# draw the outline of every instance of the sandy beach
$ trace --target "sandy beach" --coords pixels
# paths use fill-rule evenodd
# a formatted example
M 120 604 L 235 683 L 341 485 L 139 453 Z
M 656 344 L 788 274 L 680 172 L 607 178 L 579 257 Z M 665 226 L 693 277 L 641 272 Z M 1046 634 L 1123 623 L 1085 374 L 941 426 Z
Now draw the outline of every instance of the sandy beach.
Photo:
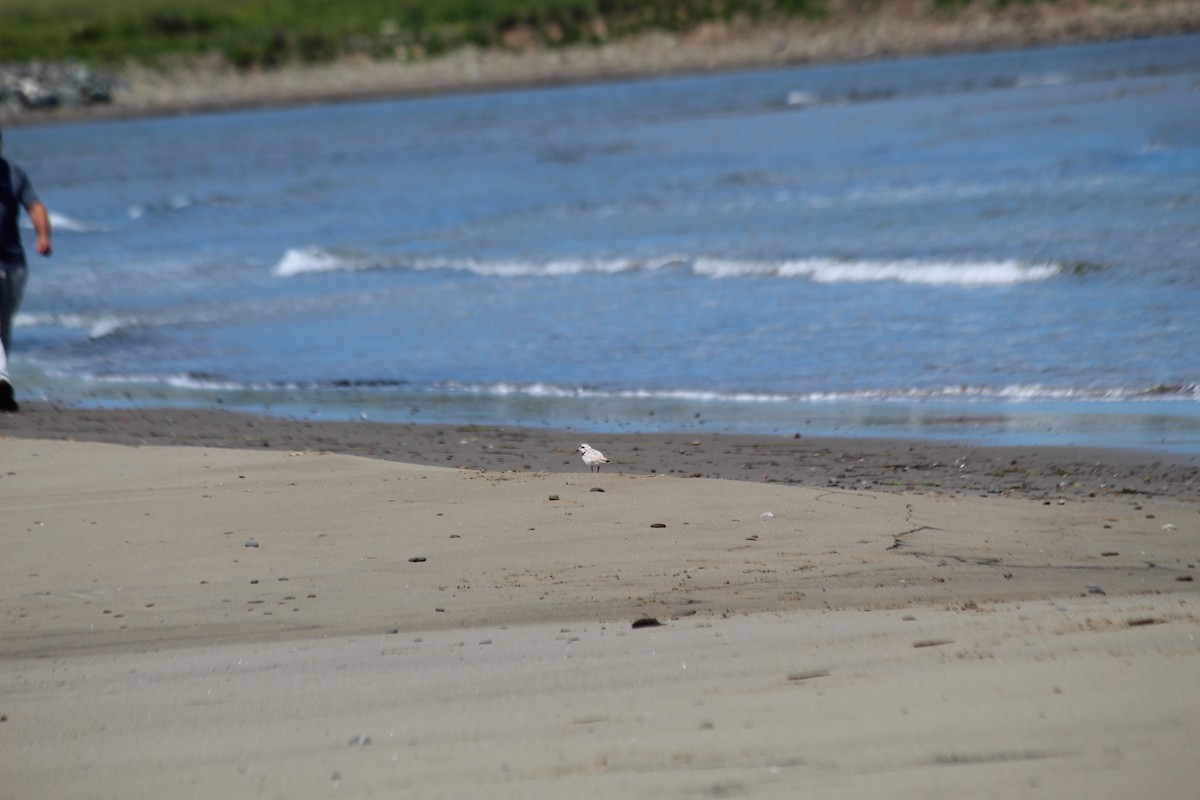
M 215 411 L 81 411 L 34 404 L 0 420 L 0 505 L 4 510 L 0 643 L 0 784 L 5 798 L 213 796 L 600 797 L 862 797 L 1193 796 L 1200 774 L 1193 755 L 1200 738 L 1200 604 L 1195 579 L 1200 550 L 1196 459 L 1115 451 L 990 449 L 917 442 L 670 436 L 290 421 Z M 571 450 L 585 434 L 613 463 L 591 474 Z

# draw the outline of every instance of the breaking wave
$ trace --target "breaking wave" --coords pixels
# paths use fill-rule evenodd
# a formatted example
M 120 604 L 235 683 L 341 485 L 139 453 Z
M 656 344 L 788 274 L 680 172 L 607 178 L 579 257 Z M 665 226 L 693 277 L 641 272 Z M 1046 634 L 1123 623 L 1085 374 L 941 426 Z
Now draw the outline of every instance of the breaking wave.
M 603 389 L 561 386 L 540 383 L 530 384 L 495 383 L 474 385 L 449 384 L 442 387 L 446 392 L 485 395 L 515 395 L 552 398 L 600 398 L 743 403 L 796 403 L 924 402 L 931 401 L 1032 402 L 1058 401 L 1078 402 L 1183 401 L 1200 402 L 1200 384 L 1160 385 L 1145 387 L 1060 387 L 1037 385 L 1013 385 L 1001 387 L 975 386 L 956 386 L 927 389 L 883 389 L 809 393 L 733 392 L 681 389 Z
M 132 317 L 123 317 L 111 315 L 98 315 L 63 313 L 59 314 L 31 313 L 20 312 L 14 319 L 14 324 L 19 327 L 31 328 L 44 326 L 57 327 L 74 330 L 86 330 L 89 339 L 96 340 L 105 338 L 125 330 L 143 325 L 145 321 Z
M 815 283 L 893 282 L 934 286 L 996 287 L 1048 280 L 1063 274 L 1076 274 L 1099 268 L 1091 265 L 1056 262 L 1029 262 L 1011 259 L 969 261 L 928 259 L 860 260 L 818 257 L 777 260 L 753 260 L 667 255 L 652 259 L 612 258 L 567 258 L 532 261 L 513 259 L 482 260 L 420 259 L 389 259 L 311 247 L 288 250 L 271 271 L 276 277 L 293 277 L 307 274 L 371 270 L 404 269 L 417 271 L 440 270 L 463 272 L 486 277 L 524 278 L 553 277 L 587 274 L 613 274 L 671 269 L 685 270 L 697 276 L 718 279 L 741 278 L 807 279 Z
M 299 395 L 352 392 L 380 395 L 395 394 L 406 397 L 521 397 L 554 400 L 584 399 L 679 402 L 686 403 L 779 404 L 940 403 L 1007 403 L 1072 402 L 1079 403 L 1178 402 L 1200 402 L 1200 383 L 1127 387 L 1067 387 L 1027 384 L 1000 386 L 950 386 L 934 388 L 892 388 L 798 393 L 676 388 L 608 388 L 541 383 L 495 382 L 484 383 L 444 382 L 421 384 L 401 379 L 341 379 L 325 381 L 242 382 L 223 376 L 199 372 L 164 375 L 111 375 L 91 378 L 102 383 L 141 383 L 162 385 L 178 389 L 204 391 L 287 392 Z

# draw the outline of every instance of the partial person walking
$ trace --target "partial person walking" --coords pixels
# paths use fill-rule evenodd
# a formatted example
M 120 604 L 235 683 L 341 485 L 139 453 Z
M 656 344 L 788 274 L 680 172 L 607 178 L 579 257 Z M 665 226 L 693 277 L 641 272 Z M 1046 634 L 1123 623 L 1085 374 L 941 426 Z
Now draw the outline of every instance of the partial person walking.
M 11 351 L 12 322 L 21 301 L 27 275 L 27 266 L 18 226 L 19 208 L 25 207 L 36 233 L 36 249 L 42 256 L 49 256 L 52 251 L 49 214 L 39 199 L 25 172 L 18 166 L 3 158 L 3 131 L 0 129 L 0 412 L 14 412 L 19 410 L 8 371 L 8 355 Z

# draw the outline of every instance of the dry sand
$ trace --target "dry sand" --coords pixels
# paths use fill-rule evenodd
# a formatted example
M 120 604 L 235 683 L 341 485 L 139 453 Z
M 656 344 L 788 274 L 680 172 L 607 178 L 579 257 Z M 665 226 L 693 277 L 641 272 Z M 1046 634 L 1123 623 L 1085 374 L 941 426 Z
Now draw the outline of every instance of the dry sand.
M 681 477 L 664 467 L 707 450 L 719 465 L 771 442 L 746 437 L 598 437 L 614 469 L 593 475 L 569 452 L 579 433 L 300 423 L 213 412 L 78 412 L 36 405 L 0 420 L 0 795 L 6 798 L 313 797 L 993 797 L 1192 798 L 1200 785 L 1200 603 L 1194 578 L 1200 557 L 1200 512 L 1194 463 L 1140 454 L 1075 450 L 1076 464 L 1125 471 L 1117 486 L 1032 485 L 982 493 L 958 485 L 869 487 L 844 478 L 834 485 Z M 842 450 L 949 459 L 964 474 L 1016 452 L 931 444 L 788 440 L 779 468 L 837 467 Z M 498 470 L 434 466 L 445 447 L 487 452 L 534 463 Z M 371 439 L 427 465 L 327 452 L 359 450 Z M 286 440 L 287 450 L 236 436 Z M 1050 464 L 1032 448 L 1017 462 Z

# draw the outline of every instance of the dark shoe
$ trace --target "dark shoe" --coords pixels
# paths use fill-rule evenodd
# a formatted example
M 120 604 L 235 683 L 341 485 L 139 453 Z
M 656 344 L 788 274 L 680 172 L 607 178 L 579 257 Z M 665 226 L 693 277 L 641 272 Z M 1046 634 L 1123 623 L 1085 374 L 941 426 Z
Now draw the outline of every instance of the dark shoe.
M 5 380 L 0 380 L 0 412 L 15 412 L 19 411 L 19 405 L 15 399 L 12 384 Z

